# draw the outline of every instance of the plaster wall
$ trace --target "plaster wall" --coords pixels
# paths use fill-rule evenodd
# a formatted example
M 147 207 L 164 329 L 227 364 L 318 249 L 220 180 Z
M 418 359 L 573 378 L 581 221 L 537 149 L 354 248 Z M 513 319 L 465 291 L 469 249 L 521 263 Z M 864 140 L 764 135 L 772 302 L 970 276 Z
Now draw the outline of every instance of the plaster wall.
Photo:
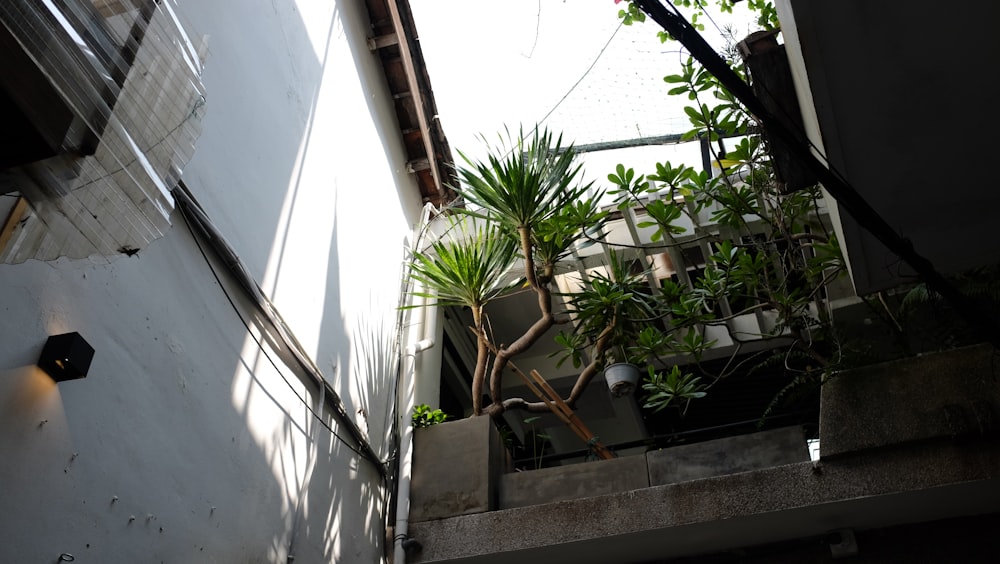
M 78 562 L 260 562 L 381 561 L 385 495 L 377 471 L 320 423 L 320 418 L 343 438 L 347 432 L 331 419 L 316 386 L 283 363 L 268 347 L 250 309 L 217 263 L 217 281 L 178 212 L 173 214 L 171 231 L 137 255 L 0 265 L 0 542 L 0 562 L 55 562 L 61 553 L 73 554 Z M 361 2 L 178 0 L 178 10 L 193 37 L 207 36 L 209 50 L 204 77 L 208 100 L 203 134 L 183 179 L 264 289 L 382 457 L 389 453 L 387 412 L 397 358 L 392 351 L 404 249 L 420 211 L 419 191 L 404 167 L 405 160 L 377 58 L 365 48 L 367 23 Z M 48 334 L 79 331 L 97 350 L 87 379 L 55 384 L 34 365 Z

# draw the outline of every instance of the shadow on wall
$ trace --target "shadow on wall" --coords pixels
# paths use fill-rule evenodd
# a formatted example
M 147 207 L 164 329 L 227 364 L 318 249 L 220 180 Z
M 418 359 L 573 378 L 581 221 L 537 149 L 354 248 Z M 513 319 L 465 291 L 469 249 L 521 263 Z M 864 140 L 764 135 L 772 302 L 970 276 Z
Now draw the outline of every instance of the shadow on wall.
M 327 264 L 327 284 L 316 358 L 327 362 L 321 369 L 335 368 L 331 382 L 345 403 L 348 414 L 354 417 L 383 461 L 392 456 L 392 423 L 399 353 L 396 333 L 399 265 L 403 262 L 403 248 L 367 248 L 369 265 L 361 271 L 357 262 L 345 264 L 339 250 L 366 244 L 371 224 L 358 231 L 358 215 L 372 214 L 372 208 L 355 208 L 357 197 L 349 198 L 338 193 L 332 214 L 338 219 L 331 232 Z M 296 556 L 307 561 L 328 561 L 336 555 L 359 561 L 367 547 L 382 547 L 384 543 L 387 495 L 373 466 L 357 457 L 325 429 L 318 429 L 318 445 L 330 440 L 331 449 L 317 448 L 316 468 L 329 467 L 334 474 L 315 472 L 306 486 L 298 518 L 304 520 L 293 543 L 300 548 Z M 367 48 L 367 19 L 362 2 L 339 5 L 339 24 L 351 52 L 354 67 L 360 74 L 361 94 L 368 107 L 372 128 L 382 146 L 382 153 L 359 165 L 390 171 L 403 216 L 399 219 L 404 229 L 420 220 L 420 196 L 414 180 L 402 165 L 406 160 L 401 141 L 395 136 L 398 128 L 391 99 L 386 95 L 380 62 Z M 357 489 L 343 487 L 345 477 L 337 472 L 347 456 L 354 456 L 350 476 Z M 369 202 L 376 193 L 365 187 L 341 184 L 335 188 L 359 194 Z M 370 507 L 365 525 L 343 521 Z M 301 552 L 323 546 L 323 554 Z M 359 286 L 365 288 L 368 295 L 355 295 Z
M 0 562 L 54 562 L 61 552 L 104 562 L 178 561 L 183 562 L 276 560 L 267 556 L 266 535 L 287 529 L 291 520 L 266 452 L 249 438 L 248 421 L 231 407 L 233 371 L 245 333 L 203 263 L 193 260 L 193 241 L 181 228 L 143 252 L 141 260 L 121 259 L 109 265 L 70 260 L 53 265 L 33 261 L 1 268 L 0 307 L 13 322 L 0 325 L 0 471 L 0 507 Z M 50 331 L 40 320 L 64 322 L 83 331 L 97 352 L 87 378 L 57 384 L 33 365 Z M 36 295 L 58 288 L 42 301 Z
M 310 379 L 300 376 L 291 384 L 311 406 L 293 399 L 280 429 L 273 429 L 261 444 L 285 496 L 281 518 L 290 526 L 270 539 L 269 558 L 279 560 L 290 554 L 303 561 L 328 561 L 343 558 L 366 561 L 383 549 L 385 530 L 384 490 L 376 467 L 356 454 L 343 438 L 349 434 L 332 418 Z M 305 174 L 306 162 L 330 160 L 316 155 L 330 147 L 321 140 L 314 143 L 314 136 L 325 137 L 328 131 L 319 129 L 340 125 L 335 145 L 356 143 L 358 133 L 328 118 L 317 126 L 317 103 L 322 82 L 345 70 L 339 67 L 331 50 L 342 31 L 361 81 L 361 95 L 369 110 L 373 129 L 384 151 L 365 163 L 337 162 L 343 166 L 376 167 L 392 172 L 398 200 L 420 202 L 412 180 L 392 164 L 406 162 L 399 141 L 391 142 L 387 133 L 399 129 L 385 96 L 371 86 L 384 84 L 378 62 L 366 49 L 365 17 L 360 4 L 338 2 L 334 7 L 315 69 L 296 69 L 297 83 L 290 87 L 303 93 L 301 102 L 309 101 L 297 153 L 292 160 L 281 216 L 277 218 L 271 256 L 267 260 L 273 285 L 267 292 L 295 290 L 297 270 L 302 262 L 301 250 L 289 246 L 301 241 L 291 228 L 301 228 L 302 218 L 314 212 L 316 181 L 332 181 Z M 330 234 L 322 287 L 322 313 L 314 360 L 343 401 L 347 412 L 369 436 L 377 452 L 384 457 L 388 455 L 389 406 L 393 405 L 391 387 L 396 369 L 394 343 L 395 303 L 379 307 L 377 295 L 368 312 L 359 307 L 368 296 L 343 296 L 346 273 L 340 251 L 344 217 L 358 210 L 339 210 L 340 189 L 357 190 L 355 186 L 337 183 L 338 169 L 333 180 L 332 208 L 321 210 L 333 217 Z M 265 384 L 255 377 L 251 386 L 234 385 L 234 405 L 243 407 L 248 428 L 256 424 L 249 408 L 257 393 L 286 385 L 273 377 Z M 257 344 L 248 341 L 244 346 L 244 358 L 256 357 L 248 372 L 255 373 L 265 361 L 253 350 Z M 288 405 L 287 393 L 285 401 L 272 398 L 276 406 Z M 286 30 L 286 42 L 299 37 Z M 292 373 L 283 366 L 278 370 L 290 378 Z M 405 210 L 419 210 L 419 205 L 401 206 Z M 379 251 L 380 260 L 396 264 Z M 323 232 L 324 226 L 312 230 L 311 235 Z M 331 104 L 324 93 L 325 108 Z

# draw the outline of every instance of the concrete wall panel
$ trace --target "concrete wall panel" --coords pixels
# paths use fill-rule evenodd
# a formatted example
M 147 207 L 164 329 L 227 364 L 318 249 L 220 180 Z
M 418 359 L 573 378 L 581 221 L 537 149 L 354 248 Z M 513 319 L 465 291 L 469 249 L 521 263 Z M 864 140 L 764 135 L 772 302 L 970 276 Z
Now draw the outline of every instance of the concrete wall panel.
M 787 427 L 762 432 L 708 441 L 649 452 L 646 456 L 649 467 L 649 480 L 651 485 L 663 485 L 710 477 L 762 469 L 810 460 L 802 427 Z
M 614 459 L 504 474 L 500 480 L 500 508 L 506 509 L 609 494 L 650 487 L 645 456 L 628 456 Z

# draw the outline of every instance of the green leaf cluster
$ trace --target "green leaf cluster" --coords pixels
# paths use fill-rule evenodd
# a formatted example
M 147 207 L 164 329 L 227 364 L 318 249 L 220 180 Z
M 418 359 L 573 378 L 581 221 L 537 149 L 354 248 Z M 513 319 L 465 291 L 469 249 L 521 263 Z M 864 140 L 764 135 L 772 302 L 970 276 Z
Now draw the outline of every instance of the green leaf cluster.
M 414 256 L 413 274 L 441 304 L 471 307 L 479 346 L 472 396 L 479 396 L 488 369 L 493 416 L 509 405 L 525 406 L 527 402 L 505 402 L 500 385 L 508 359 L 526 350 L 555 324 L 571 320 L 574 325 L 558 333 L 559 367 L 568 361 L 580 371 L 573 395 L 603 366 L 612 361 L 644 363 L 651 368 L 643 388 L 647 393 L 646 406 L 657 411 L 705 396 L 709 385 L 674 365 L 681 360 L 699 367 L 704 354 L 719 343 L 708 335 L 724 329 L 737 352 L 746 334 L 733 329 L 736 319 L 753 313 L 775 326 L 752 338 L 777 338 L 802 353 L 823 333 L 810 331 L 825 324 L 824 287 L 845 268 L 836 239 L 822 221 L 818 187 L 784 195 L 774 175 L 767 145 L 742 105 L 709 73 L 689 56 L 677 73 L 664 77 L 670 94 L 688 100 L 684 111 L 691 125 L 683 139 L 699 139 L 711 149 L 712 171 L 662 161 L 645 175 L 620 163 L 607 178 L 614 207 L 603 207 L 601 191 L 580 181 L 581 171 L 571 144 L 565 144 L 560 136 L 538 129 L 510 136 L 483 161 L 473 161 L 463 154 L 458 191 L 470 207 L 458 210 L 450 234 Z M 482 319 L 483 307 L 517 287 L 537 293 L 540 317 L 523 334 L 505 344 L 491 343 Z M 580 287 L 562 296 L 568 311 L 553 311 L 553 289 L 558 266 L 576 251 L 595 242 L 605 246 L 606 263 L 581 273 Z M 642 231 L 643 249 L 617 248 L 602 237 L 607 221 L 623 218 Z M 697 27 L 708 0 L 677 0 L 676 6 L 690 11 Z M 646 18 L 633 1 L 618 13 L 627 26 Z M 773 5 L 765 0 L 746 0 L 771 25 L 774 15 Z M 687 269 L 654 274 L 652 265 L 677 263 Z M 523 263 L 524 277 L 516 280 L 511 269 Z M 720 1 L 723 10 L 731 10 L 733 2 Z M 742 66 L 731 60 L 730 65 L 739 73 Z
M 439 409 L 432 409 L 426 404 L 420 404 L 413 407 L 412 422 L 414 428 L 425 428 L 445 422 L 450 417 Z
M 480 309 L 493 299 L 509 290 L 514 284 L 504 282 L 517 258 L 517 242 L 498 225 L 493 223 L 474 225 L 460 216 L 451 221 L 451 228 L 446 236 L 433 242 L 429 250 L 415 253 L 411 264 L 412 276 L 426 287 L 426 291 L 413 293 L 418 296 L 437 299 L 439 305 L 454 305 Z
M 700 377 L 695 376 L 691 373 L 683 373 L 678 365 L 674 365 L 667 371 L 657 371 L 650 367 L 642 385 L 642 390 L 647 393 L 643 407 L 650 410 L 654 413 L 661 411 L 672 405 L 683 403 L 685 412 L 691 400 L 705 397 L 707 393 Z

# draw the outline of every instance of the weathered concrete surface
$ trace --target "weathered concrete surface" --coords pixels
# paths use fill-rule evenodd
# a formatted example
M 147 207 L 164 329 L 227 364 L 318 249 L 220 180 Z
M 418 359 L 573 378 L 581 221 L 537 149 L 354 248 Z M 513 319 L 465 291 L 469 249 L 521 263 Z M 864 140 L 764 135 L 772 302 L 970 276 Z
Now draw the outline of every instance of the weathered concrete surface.
M 608 460 L 597 461 L 579 464 L 504 474 L 501 478 L 499 507 L 505 509 L 608 494 L 649 487 L 645 456 L 632 456 Z
M 809 454 L 802 427 L 794 426 L 664 449 L 646 453 L 650 485 L 664 485 L 692 480 L 767 468 L 811 460 Z
M 489 417 L 468 418 L 415 430 L 414 439 L 413 472 L 411 482 L 410 521 L 421 521 L 489 511 L 497 508 L 497 487 L 499 476 L 505 465 L 505 451 L 499 435 Z
M 1000 377 L 994 372 L 991 346 L 978 345 L 875 365 L 843 373 L 832 378 L 823 386 L 821 403 L 820 434 L 821 456 L 825 458 L 860 450 L 925 439 L 996 433 L 1000 422 Z
M 410 561 L 414 563 L 447 562 L 478 563 L 517 562 L 521 564 L 568 562 L 576 564 L 637 563 L 816 536 L 838 529 L 861 530 L 1000 511 L 1000 445 L 987 440 L 963 444 L 913 444 L 832 460 L 817 468 L 809 462 L 575 500 L 411 524 L 410 534 L 424 545 L 422 552 Z

